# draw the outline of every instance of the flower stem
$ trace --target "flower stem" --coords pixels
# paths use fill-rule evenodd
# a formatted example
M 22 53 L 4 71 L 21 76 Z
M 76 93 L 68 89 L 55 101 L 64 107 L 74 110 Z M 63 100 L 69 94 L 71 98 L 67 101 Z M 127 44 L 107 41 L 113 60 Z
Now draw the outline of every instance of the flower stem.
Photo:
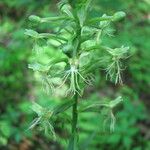
M 77 106 L 78 104 L 78 94 L 76 93 L 74 97 L 74 100 L 75 102 L 72 109 L 72 133 L 73 135 L 77 133 L 77 128 L 78 114 Z
M 74 100 L 74 105 L 72 107 L 72 149 L 70 150 L 77 150 L 78 148 L 77 144 L 78 142 L 78 130 L 77 126 L 78 120 L 78 100 L 79 96 L 78 92 L 76 92 L 73 98 Z M 81 40 L 81 29 L 79 25 L 79 28 L 77 32 L 78 33 L 77 36 L 78 34 L 77 38 L 79 42 L 78 43 L 76 49 L 74 49 L 74 55 L 72 56 L 76 57 L 78 56 L 78 52 L 80 48 L 81 43 L 80 38 Z M 77 74 L 77 80 L 79 83 L 80 78 L 79 74 L 78 76 Z M 79 66 L 76 68 L 79 69 Z M 74 85 L 76 86 L 78 85 Z M 77 88 L 79 87 L 75 87 Z
M 72 109 L 72 128 L 71 126 L 72 130 L 72 135 L 70 140 L 69 141 L 68 149 L 66 150 L 78 150 L 78 129 L 77 125 L 78 121 L 78 99 L 79 97 L 78 92 L 76 92 L 73 98 L 74 104 L 73 102 Z M 79 79 L 79 76 L 78 77 Z

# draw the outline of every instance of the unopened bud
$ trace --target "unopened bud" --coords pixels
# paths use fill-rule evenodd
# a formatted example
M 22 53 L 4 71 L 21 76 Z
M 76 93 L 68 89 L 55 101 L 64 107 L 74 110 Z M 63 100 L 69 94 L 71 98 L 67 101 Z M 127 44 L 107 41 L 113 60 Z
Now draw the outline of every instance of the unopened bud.
M 126 16 L 125 12 L 121 11 L 118 11 L 120 12 L 116 12 L 113 16 L 113 20 L 112 18 L 113 21 L 118 21 L 122 19 Z
M 41 18 L 39 16 L 31 15 L 30 17 L 29 15 L 29 20 L 36 23 L 40 23 L 41 22 Z

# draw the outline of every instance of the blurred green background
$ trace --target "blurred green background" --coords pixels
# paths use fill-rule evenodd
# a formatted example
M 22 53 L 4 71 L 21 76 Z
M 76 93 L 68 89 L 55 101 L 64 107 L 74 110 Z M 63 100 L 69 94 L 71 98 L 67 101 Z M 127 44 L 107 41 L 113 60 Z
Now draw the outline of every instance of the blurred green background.
M 150 105 L 150 0 L 95 0 L 93 16 L 105 13 L 110 15 L 117 11 L 121 10 L 127 13 L 126 19 L 114 25 L 115 33 L 115 37 L 106 38 L 105 41 L 109 46 L 118 47 L 122 45 L 129 46 L 131 55 L 127 60 L 123 78 L 124 84 L 123 86 L 117 86 L 105 80 L 104 74 L 99 71 L 95 72 L 96 80 L 93 87 L 88 87 L 83 98 L 87 100 L 93 101 L 101 97 L 101 99 L 107 98 L 110 99 L 115 97 L 118 95 L 122 95 L 124 99 L 123 103 L 116 111 L 117 122 L 114 133 L 103 132 L 101 128 L 103 123 L 98 115 L 88 113 L 80 116 L 79 120 L 80 136 L 81 142 L 80 140 L 81 149 L 86 150 L 140 150 L 150 150 L 150 113 L 149 109 Z M 55 122 L 55 129 L 59 137 L 56 142 L 50 137 L 36 130 L 32 131 L 28 130 L 29 125 L 35 116 L 30 107 L 32 100 L 44 106 L 50 105 L 54 103 L 59 103 L 61 98 L 60 94 L 55 97 L 45 94 L 42 89 L 40 84 L 35 79 L 35 75 L 26 67 L 32 58 L 32 43 L 24 34 L 25 28 L 34 27 L 28 20 L 28 16 L 32 14 L 38 15 L 42 17 L 49 16 L 57 13 L 57 8 L 56 4 L 59 0 L 0 0 L 0 150 L 64 150 L 67 144 L 68 134 L 68 126 L 70 125 L 67 114 L 62 114 Z M 48 25 L 46 26 L 41 26 L 41 28 L 49 28 L 52 26 Z

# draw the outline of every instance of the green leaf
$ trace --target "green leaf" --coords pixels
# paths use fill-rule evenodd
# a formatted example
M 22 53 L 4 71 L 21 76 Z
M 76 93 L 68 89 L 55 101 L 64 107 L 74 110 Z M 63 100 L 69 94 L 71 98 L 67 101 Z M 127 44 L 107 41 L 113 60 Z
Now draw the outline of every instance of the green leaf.
M 0 131 L 1 135 L 6 136 L 4 137 L 9 138 L 10 137 L 12 133 L 12 129 L 13 129 L 11 126 L 10 122 L 9 122 L 5 120 L 1 120 L 0 123 Z
M 8 139 L 4 137 L 0 136 L 0 144 L 1 146 L 6 145 L 7 145 L 8 141 Z

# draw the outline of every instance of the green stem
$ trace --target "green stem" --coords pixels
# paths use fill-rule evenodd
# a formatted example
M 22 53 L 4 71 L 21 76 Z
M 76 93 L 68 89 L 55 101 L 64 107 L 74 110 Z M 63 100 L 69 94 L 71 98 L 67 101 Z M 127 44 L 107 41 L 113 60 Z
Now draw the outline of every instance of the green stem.
M 67 41 L 68 40 L 63 37 L 59 36 L 58 36 L 54 34 L 48 33 L 39 33 L 39 38 L 51 38 L 57 40 Z
M 68 149 L 66 150 L 78 150 L 78 143 L 77 145 L 78 141 L 78 130 L 77 126 L 78 120 L 78 99 L 79 97 L 77 92 L 76 92 L 73 98 L 74 104 L 73 102 L 72 109 L 72 135 L 70 140 L 69 141 Z
M 78 130 L 77 126 L 78 120 L 78 100 L 79 96 L 77 92 L 76 92 L 73 98 L 74 98 L 74 103 L 72 109 L 72 149 L 70 150 L 77 150 L 78 148 L 77 144 L 78 136 Z M 80 51 L 81 41 L 81 28 L 79 24 L 79 23 L 78 21 L 78 26 L 77 35 L 78 43 L 75 49 L 74 48 L 73 56 L 74 58 L 78 57 L 79 49 Z M 77 78 L 78 82 L 80 79 L 78 78 L 80 78 L 78 74 Z M 79 65 L 77 68 L 79 69 Z
M 65 20 L 63 19 L 68 19 L 68 20 L 72 18 L 68 17 L 64 16 L 66 17 L 63 16 L 60 16 L 58 17 L 51 17 L 41 18 L 41 23 L 46 22 L 50 22 L 54 21 L 53 22 L 58 21 Z
M 102 21 L 111 21 L 112 18 L 113 20 L 113 16 L 108 16 L 104 17 L 97 17 L 92 19 L 87 22 L 91 24 L 96 23 Z
M 74 97 L 74 102 L 75 102 L 72 109 L 72 118 L 73 116 L 72 121 L 72 134 L 75 135 L 77 132 L 77 128 L 78 114 L 77 106 L 78 104 L 78 94 L 76 93 Z M 74 138 L 75 138 L 76 137 L 74 137 Z

